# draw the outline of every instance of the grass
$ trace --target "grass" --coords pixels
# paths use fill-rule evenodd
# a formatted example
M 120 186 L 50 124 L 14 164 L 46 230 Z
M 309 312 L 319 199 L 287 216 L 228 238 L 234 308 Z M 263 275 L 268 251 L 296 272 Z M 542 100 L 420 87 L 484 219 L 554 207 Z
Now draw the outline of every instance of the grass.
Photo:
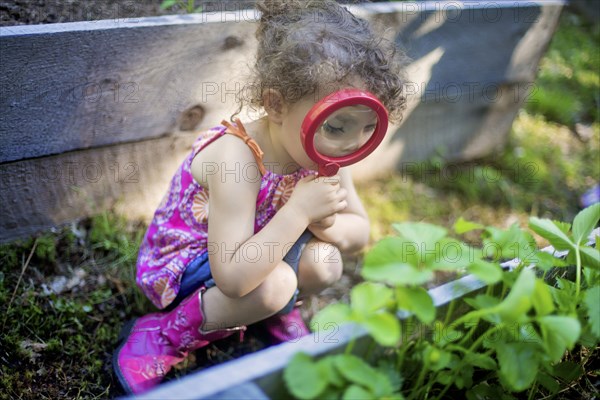
M 564 13 L 561 22 L 561 28 L 553 39 L 552 45 L 542 61 L 536 88 L 527 107 L 529 111 L 545 115 L 548 120 L 572 127 L 577 123 L 588 123 L 599 120 L 600 90 L 600 77 L 598 71 L 600 63 L 600 26 L 590 27 L 585 25 L 579 17 L 570 13 Z
M 426 221 L 450 227 L 459 216 L 502 228 L 519 221 L 523 226 L 531 214 L 570 221 L 579 208 L 578 197 L 600 179 L 600 122 L 598 114 L 599 29 L 586 26 L 574 15 L 565 13 L 548 53 L 542 62 L 535 97 L 515 120 L 507 149 L 502 153 L 466 164 L 452 165 L 437 157 L 421 165 L 425 173 L 408 176 L 395 175 L 357 185 L 372 222 L 371 238 L 375 242 L 391 232 L 391 223 L 399 221 Z M 108 213 L 25 240 L 0 247 L 0 300 L 4 311 L 0 315 L 0 399 L 108 398 L 122 394 L 112 374 L 110 359 L 118 332 L 124 321 L 152 310 L 152 306 L 135 287 L 133 273 L 137 251 L 145 226 L 141 223 Z M 251 339 L 245 345 L 234 347 L 235 338 L 219 347 L 210 347 L 173 376 L 177 376 L 198 365 L 210 365 L 262 346 Z M 577 123 L 589 126 L 592 134 L 585 143 L 572 132 Z
M 4 390 L 0 391 L 0 398 L 85 398 L 108 397 L 116 386 L 110 371 L 110 353 L 123 320 L 132 315 L 147 312 L 150 308 L 147 302 L 134 287 L 132 274 L 143 227 L 113 215 L 104 214 L 90 220 L 27 240 L 0 247 L 0 302 L 8 307 L 2 316 L 1 355 L 2 361 L 0 381 Z

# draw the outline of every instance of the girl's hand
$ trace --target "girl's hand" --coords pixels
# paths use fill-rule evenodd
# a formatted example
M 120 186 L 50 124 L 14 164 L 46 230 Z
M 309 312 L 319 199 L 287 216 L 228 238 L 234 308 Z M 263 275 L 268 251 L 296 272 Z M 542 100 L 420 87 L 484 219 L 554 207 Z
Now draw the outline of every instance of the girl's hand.
M 321 177 L 317 178 L 313 175 L 309 175 L 298 182 L 286 206 L 293 208 L 296 214 L 307 219 L 307 225 L 320 221 L 335 214 L 344 210 L 348 204 L 346 200 L 347 190 L 340 187 L 340 178 L 338 175 L 330 177 Z
M 332 214 L 332 215 L 313 223 L 308 226 L 309 229 L 313 229 L 324 230 L 331 227 L 335 223 L 336 217 L 337 214 Z

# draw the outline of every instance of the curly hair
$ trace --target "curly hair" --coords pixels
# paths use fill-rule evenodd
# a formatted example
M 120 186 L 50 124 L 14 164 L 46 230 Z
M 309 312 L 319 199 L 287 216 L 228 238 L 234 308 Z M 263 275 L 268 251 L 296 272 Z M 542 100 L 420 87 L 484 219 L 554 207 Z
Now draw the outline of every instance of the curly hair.
M 401 120 L 406 101 L 403 89 L 404 83 L 403 73 L 407 58 L 391 41 L 376 36 L 366 21 L 355 16 L 345 8 L 332 0 L 272 0 L 256 2 L 256 8 L 262 13 L 256 33 L 258 48 L 250 84 L 256 88 L 270 88 L 278 90 L 286 103 L 292 104 L 304 97 L 359 80 L 366 85 L 365 89 L 376 95 L 388 109 L 390 120 L 395 121 Z M 256 90 L 245 98 L 238 111 L 247 103 L 252 109 L 263 109 L 262 90 Z

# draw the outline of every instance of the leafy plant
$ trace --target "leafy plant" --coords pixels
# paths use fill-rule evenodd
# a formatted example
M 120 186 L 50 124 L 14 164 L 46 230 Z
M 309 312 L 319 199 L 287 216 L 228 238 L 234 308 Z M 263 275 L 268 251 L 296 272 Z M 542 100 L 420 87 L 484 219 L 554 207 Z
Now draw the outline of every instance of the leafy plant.
M 187 2 L 183 0 L 165 0 L 161 3 L 160 8 L 164 10 L 169 9 L 174 9 L 178 7 L 184 10 L 188 13 L 195 13 L 202 12 L 203 8 L 202 6 L 195 7 L 195 0 L 187 0 Z
M 447 229 L 422 222 L 393 224 L 397 235 L 385 238 L 376 244 L 366 256 L 362 276 L 367 280 L 351 289 L 350 304 L 331 304 L 314 317 L 312 325 L 319 328 L 350 322 L 361 325 L 384 351 L 377 354 L 369 352 L 365 358 L 375 361 L 373 366 L 351 354 L 354 342 L 349 343 L 345 353 L 316 360 L 305 354 L 296 354 L 283 375 L 290 393 L 300 399 L 331 398 L 428 398 L 443 399 L 450 389 L 469 399 L 492 397 L 513 398 L 507 394 L 527 391 L 530 399 L 541 389 L 553 395 L 565 384 L 580 376 L 583 367 L 571 368 L 576 373 L 566 374 L 572 364 L 564 359 L 565 354 L 579 345 L 590 358 L 600 338 L 600 253 L 587 244 L 588 237 L 600 219 L 600 203 L 579 212 L 572 224 L 531 217 L 529 224 L 530 229 L 550 242 L 557 251 L 569 250 L 564 260 L 537 249 L 533 235 L 515 225 L 503 230 L 459 219 L 454 226 L 455 233 L 462 234 L 476 230 L 481 232 L 483 248 L 477 249 L 449 236 Z M 450 305 L 445 315 L 438 315 L 432 299 L 422 285 L 432 279 L 437 270 L 471 273 L 488 284 L 486 292 Z M 518 265 L 512 270 L 501 269 L 500 261 L 514 258 Z M 419 324 L 434 335 L 423 335 L 413 328 Z M 467 307 L 468 311 L 456 318 L 453 309 Z M 401 322 L 397 317 L 399 312 L 410 316 Z

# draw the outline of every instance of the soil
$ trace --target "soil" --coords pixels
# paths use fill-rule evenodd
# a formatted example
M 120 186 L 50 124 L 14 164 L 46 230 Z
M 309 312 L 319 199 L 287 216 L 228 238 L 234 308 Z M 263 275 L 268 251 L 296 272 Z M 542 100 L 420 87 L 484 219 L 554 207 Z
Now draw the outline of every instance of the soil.
M 160 9 L 160 0 L 148 0 L 130 1 L 108 0 L 84 2 L 72 0 L 13 0 L 11 1 L 0 1 L 0 26 L 26 25 L 86 21 L 91 21 L 116 18 L 120 19 L 144 16 L 153 16 L 173 13 Z
M 175 5 L 167 10 L 160 9 L 160 5 L 163 0 L 93 0 L 89 1 L 71 0 L 17 0 L 7 1 L 0 0 L 0 26 L 7 26 L 91 21 L 111 19 L 120 19 L 146 17 L 179 14 L 183 14 L 187 12 L 182 5 L 187 4 L 188 0 L 181 0 Z M 252 8 L 254 1 L 247 0 L 237 1 L 229 0 L 211 1 L 194 0 L 194 7 L 202 6 L 206 10 L 214 10 L 218 7 L 227 7 L 228 11 L 231 7 L 240 8 Z

